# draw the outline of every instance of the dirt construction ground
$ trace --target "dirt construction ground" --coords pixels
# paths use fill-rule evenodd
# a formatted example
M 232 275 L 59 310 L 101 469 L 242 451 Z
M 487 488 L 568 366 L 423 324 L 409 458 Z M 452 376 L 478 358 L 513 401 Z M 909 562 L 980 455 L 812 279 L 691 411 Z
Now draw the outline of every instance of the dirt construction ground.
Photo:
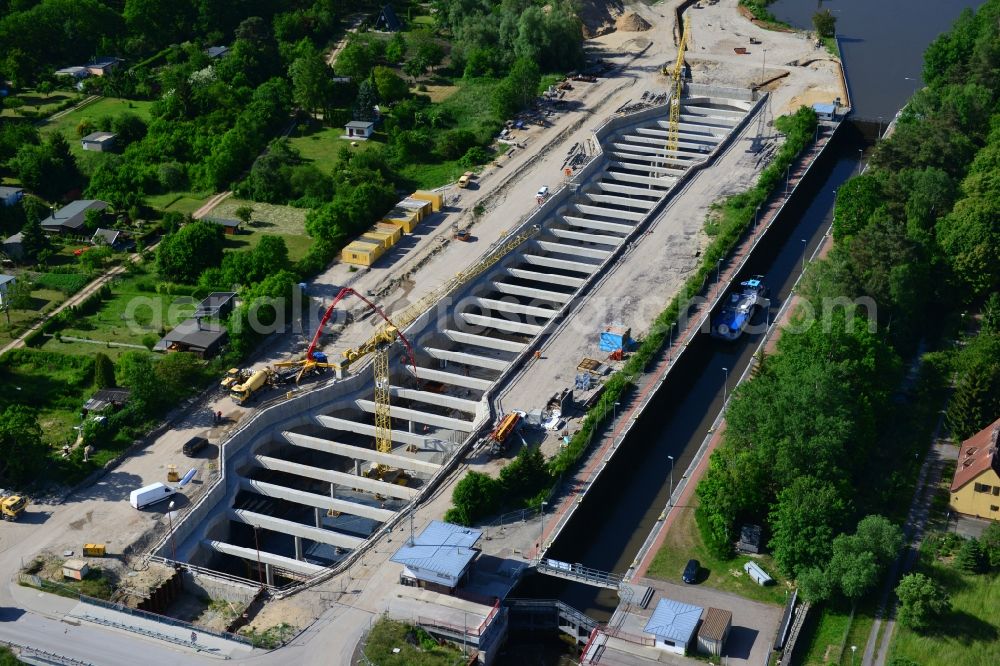
M 608 77 L 574 86 L 579 107 L 552 118 L 552 126 L 519 132 L 516 139 L 521 145 L 481 174 L 475 189 L 444 188 L 447 210 L 433 218 L 371 270 L 354 272 L 338 262 L 308 286 L 310 295 L 327 301 L 344 285 L 375 294 L 392 314 L 428 293 L 478 257 L 534 208 L 538 186 L 558 187 L 569 148 L 588 139 L 593 129 L 622 105 L 639 99 L 646 90 L 666 92 L 668 82 L 658 71 L 677 56 L 673 35 L 674 1 L 626 6 L 653 26 L 644 32 L 613 32 L 588 41 L 587 50 L 620 67 Z M 640 334 L 695 264 L 695 254 L 705 242 L 702 226 L 708 206 L 719 197 L 739 191 L 751 183 L 762 166 L 744 151 L 750 137 L 745 133 L 717 164 L 698 175 L 591 296 L 559 337 L 504 398 L 505 406 L 531 407 L 563 386 L 581 356 L 596 345 L 597 323 L 620 319 Z M 37 502 L 20 523 L 5 524 L 0 532 L 0 566 L 9 577 L 38 551 L 79 550 L 83 543 L 106 543 L 113 553 L 145 535 L 148 540 L 163 535 L 171 519 L 162 505 L 138 512 L 127 503 L 130 490 L 165 478 L 167 464 L 199 468 L 198 483 L 176 501 L 179 518 L 211 480 L 213 445 L 203 458 L 184 459 L 179 448 L 191 435 L 207 433 L 214 446 L 247 413 L 219 391 L 207 399 L 179 410 L 170 430 L 90 487 L 78 491 L 62 502 Z M 766 87 L 772 94 L 768 117 L 784 113 L 798 103 L 842 99 L 839 67 L 800 34 L 762 31 L 737 13 L 735 0 L 722 0 L 716 5 L 685 12 L 692 25 L 691 61 L 695 82 L 742 86 L 760 80 L 766 47 L 765 79 L 788 73 Z M 400 568 L 387 562 L 403 536 L 397 531 L 344 575 L 263 608 L 252 624 L 261 630 L 282 622 L 308 629 L 283 650 L 258 659 L 300 663 L 347 664 L 362 631 L 393 595 Z M 540 526 L 537 521 L 511 527 L 482 543 L 486 551 L 510 556 L 529 548 Z M 312 330 L 273 338 L 254 362 L 258 366 L 302 354 Z M 415 530 L 444 515 L 457 474 L 414 515 Z M 361 341 L 370 333 L 370 324 L 363 320 L 346 328 L 336 344 L 337 349 Z M 470 227 L 474 243 L 450 242 L 451 227 Z M 461 467 L 495 471 L 496 463 L 473 459 Z M 211 414 L 222 410 L 226 422 L 214 426 Z M 732 48 L 746 43 L 750 55 L 736 55 Z M 472 217 L 478 203 L 486 208 L 482 215 Z M 0 606 L 7 600 L 8 592 L 0 589 Z M 749 47 L 751 35 L 763 43 Z

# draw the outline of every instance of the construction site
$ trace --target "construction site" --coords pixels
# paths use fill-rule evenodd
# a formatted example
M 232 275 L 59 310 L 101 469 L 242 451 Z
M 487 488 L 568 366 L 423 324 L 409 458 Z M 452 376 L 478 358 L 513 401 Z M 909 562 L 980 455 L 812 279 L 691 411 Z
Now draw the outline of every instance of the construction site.
M 782 141 L 772 120 L 803 105 L 824 104 L 845 111 L 849 98 L 840 65 L 802 34 L 765 31 L 736 12 L 736 0 L 713 3 L 670 2 L 629 7 L 649 30 L 608 33 L 587 42 L 590 55 L 612 66 L 598 80 L 575 83 L 579 109 L 565 114 L 552 128 L 522 132 L 524 146 L 477 176 L 478 188 L 450 185 L 422 220 L 407 251 L 370 247 L 390 234 L 350 247 L 360 258 L 336 263 L 310 285 L 302 331 L 274 337 L 254 367 L 234 373 L 222 394 L 211 397 L 137 459 L 123 462 L 120 471 L 147 484 L 158 480 L 182 441 L 205 432 L 207 412 L 218 449 L 204 484 L 195 485 L 174 514 L 136 511 L 88 496 L 104 517 L 30 546 L 54 550 L 79 540 L 125 544 L 142 534 L 144 563 L 167 570 L 179 566 L 202 587 L 216 586 L 255 610 L 246 620 L 257 630 L 284 623 L 312 633 L 334 622 L 338 635 L 283 648 L 304 659 L 322 654 L 333 663 L 351 663 L 352 653 L 372 615 L 387 611 L 403 620 L 438 615 L 440 635 L 456 640 L 463 621 L 462 640 L 478 641 L 483 661 L 492 661 L 506 631 L 507 614 L 499 605 L 539 554 L 539 522 L 523 519 L 421 544 L 416 532 L 438 530 L 454 485 L 469 469 L 491 474 L 522 445 L 538 445 L 550 457 L 579 427 L 580 408 L 597 395 L 608 372 L 618 367 L 697 264 L 708 239 L 704 228 L 712 203 L 750 187 Z M 465 593 L 403 582 L 416 565 L 402 563 L 401 546 L 476 548 L 478 559 L 464 563 Z M 510 435 L 520 419 L 539 427 L 516 439 Z M 572 627 L 582 641 L 590 626 L 584 615 Z M 272 369 L 289 380 L 272 388 Z

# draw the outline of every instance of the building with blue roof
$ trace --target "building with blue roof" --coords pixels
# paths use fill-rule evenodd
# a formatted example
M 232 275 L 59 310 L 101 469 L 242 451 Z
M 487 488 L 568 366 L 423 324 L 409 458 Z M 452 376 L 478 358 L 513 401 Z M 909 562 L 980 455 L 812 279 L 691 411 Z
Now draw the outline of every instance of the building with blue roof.
M 392 557 L 391 561 L 404 565 L 400 578 L 400 584 L 450 593 L 464 580 L 472 563 L 480 552 L 475 546 L 483 531 L 434 520 L 420 534 L 407 541 Z
M 693 640 L 703 611 L 701 607 L 667 599 L 661 599 L 644 628 L 645 632 L 651 634 L 655 637 L 655 647 L 679 654 L 685 654 Z

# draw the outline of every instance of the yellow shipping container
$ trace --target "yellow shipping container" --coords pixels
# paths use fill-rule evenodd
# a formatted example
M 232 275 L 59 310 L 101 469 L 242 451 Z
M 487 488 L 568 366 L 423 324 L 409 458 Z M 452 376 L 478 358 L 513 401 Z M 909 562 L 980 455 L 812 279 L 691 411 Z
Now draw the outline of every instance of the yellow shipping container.
M 399 202 L 398 206 L 408 210 L 415 211 L 418 215 L 418 220 L 422 220 L 432 213 L 432 205 L 430 201 L 408 198 Z
M 356 240 L 351 243 L 342 250 L 342 260 L 347 263 L 363 266 L 370 266 L 384 253 L 384 248 L 381 244 Z
M 402 235 L 402 228 L 396 225 L 384 222 L 379 222 L 373 227 L 372 231 L 377 231 L 389 234 L 392 236 L 392 244 L 398 242 Z
M 366 240 L 380 244 L 386 250 L 390 248 L 394 243 L 394 241 L 391 234 L 384 232 L 372 230 L 363 234 L 358 240 L 364 241 Z
M 432 206 L 432 212 L 439 212 L 443 206 L 443 196 L 436 193 L 418 190 L 411 195 L 411 198 L 431 202 Z
M 387 223 L 396 225 L 400 227 L 404 233 L 411 233 L 419 223 L 419 219 L 416 212 L 397 207 L 390 211 L 383 220 Z

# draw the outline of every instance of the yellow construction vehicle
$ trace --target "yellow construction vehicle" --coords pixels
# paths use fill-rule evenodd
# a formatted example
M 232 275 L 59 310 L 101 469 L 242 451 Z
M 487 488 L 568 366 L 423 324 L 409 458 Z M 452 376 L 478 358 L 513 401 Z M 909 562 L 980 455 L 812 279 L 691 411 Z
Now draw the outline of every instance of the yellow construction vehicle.
M 28 504 L 27 497 L 15 495 L 0 497 L 0 516 L 3 520 L 16 521 L 26 508 Z
M 236 384 L 244 382 L 249 377 L 249 373 L 245 370 L 237 368 L 230 368 L 220 384 L 220 385 L 224 390 L 228 390 Z
M 243 383 L 234 385 L 230 391 L 231 398 L 239 404 L 243 404 L 268 385 L 274 373 L 269 369 L 266 368 L 255 372 Z

